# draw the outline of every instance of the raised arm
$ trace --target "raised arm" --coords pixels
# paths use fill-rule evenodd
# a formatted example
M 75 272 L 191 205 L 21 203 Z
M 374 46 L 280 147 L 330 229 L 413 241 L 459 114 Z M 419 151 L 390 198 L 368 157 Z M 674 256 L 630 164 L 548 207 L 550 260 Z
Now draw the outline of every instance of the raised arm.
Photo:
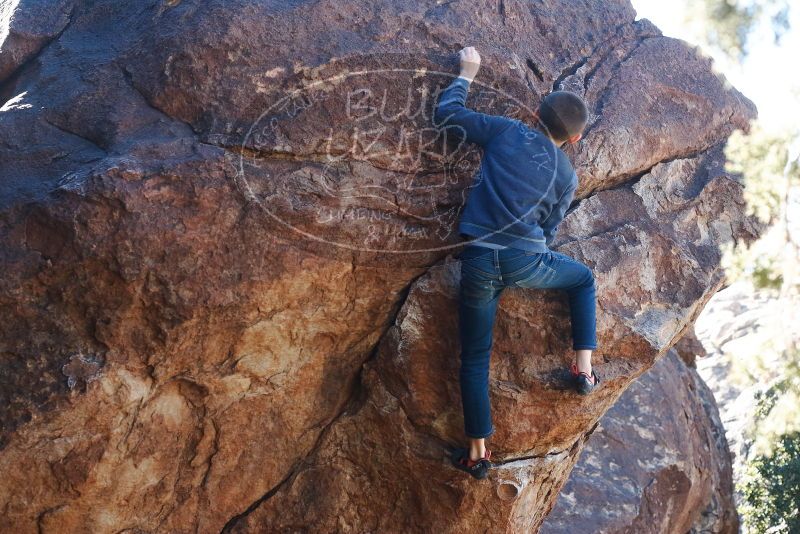
M 503 130 L 511 125 L 512 121 L 506 117 L 481 113 L 468 109 L 465 105 L 468 89 L 480 66 L 480 57 L 474 47 L 466 47 L 459 52 L 461 69 L 460 74 L 441 94 L 434 115 L 435 125 L 440 128 L 454 128 L 465 137 L 467 141 L 479 144 L 484 146 Z

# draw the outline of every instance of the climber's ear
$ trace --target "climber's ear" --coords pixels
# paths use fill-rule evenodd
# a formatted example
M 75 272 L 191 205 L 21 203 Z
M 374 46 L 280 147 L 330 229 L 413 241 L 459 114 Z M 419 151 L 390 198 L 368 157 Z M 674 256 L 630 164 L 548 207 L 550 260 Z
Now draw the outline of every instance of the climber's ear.
M 582 134 L 576 134 L 568 139 L 568 144 L 573 144 L 577 143 L 582 137 Z

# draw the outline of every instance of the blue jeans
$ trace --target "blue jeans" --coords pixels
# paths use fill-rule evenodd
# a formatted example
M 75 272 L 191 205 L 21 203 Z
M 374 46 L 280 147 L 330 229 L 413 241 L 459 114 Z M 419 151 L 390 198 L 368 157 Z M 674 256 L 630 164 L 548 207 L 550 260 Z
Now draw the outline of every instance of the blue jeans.
M 461 345 L 460 384 L 466 436 L 472 438 L 485 438 L 496 432 L 491 420 L 488 385 L 489 367 L 494 322 L 499 297 L 504 287 L 563 289 L 568 291 L 573 345 L 573 349 L 596 349 L 596 296 L 594 275 L 588 266 L 565 255 L 554 251 L 534 252 L 511 248 L 497 250 L 475 245 L 467 245 L 458 256 L 461 264 L 461 276 L 459 306 L 459 334 Z

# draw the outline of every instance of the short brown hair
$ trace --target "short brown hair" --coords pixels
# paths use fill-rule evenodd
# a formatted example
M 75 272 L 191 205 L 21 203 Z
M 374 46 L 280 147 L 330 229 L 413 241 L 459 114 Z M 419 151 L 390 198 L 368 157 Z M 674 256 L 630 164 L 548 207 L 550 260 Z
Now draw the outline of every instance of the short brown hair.
M 567 91 L 553 91 L 544 98 L 539 107 L 539 119 L 547 134 L 554 140 L 558 142 L 564 142 L 575 135 L 582 133 L 588 121 L 588 109 L 582 98 L 577 94 Z

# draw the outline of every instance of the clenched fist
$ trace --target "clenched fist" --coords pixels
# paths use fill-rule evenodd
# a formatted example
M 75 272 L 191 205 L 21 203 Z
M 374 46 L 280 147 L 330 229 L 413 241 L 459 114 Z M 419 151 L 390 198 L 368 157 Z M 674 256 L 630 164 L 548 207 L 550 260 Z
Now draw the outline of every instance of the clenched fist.
M 466 47 L 459 51 L 460 65 L 460 77 L 465 78 L 471 82 L 477 74 L 480 67 L 481 58 L 477 51 L 474 47 Z

